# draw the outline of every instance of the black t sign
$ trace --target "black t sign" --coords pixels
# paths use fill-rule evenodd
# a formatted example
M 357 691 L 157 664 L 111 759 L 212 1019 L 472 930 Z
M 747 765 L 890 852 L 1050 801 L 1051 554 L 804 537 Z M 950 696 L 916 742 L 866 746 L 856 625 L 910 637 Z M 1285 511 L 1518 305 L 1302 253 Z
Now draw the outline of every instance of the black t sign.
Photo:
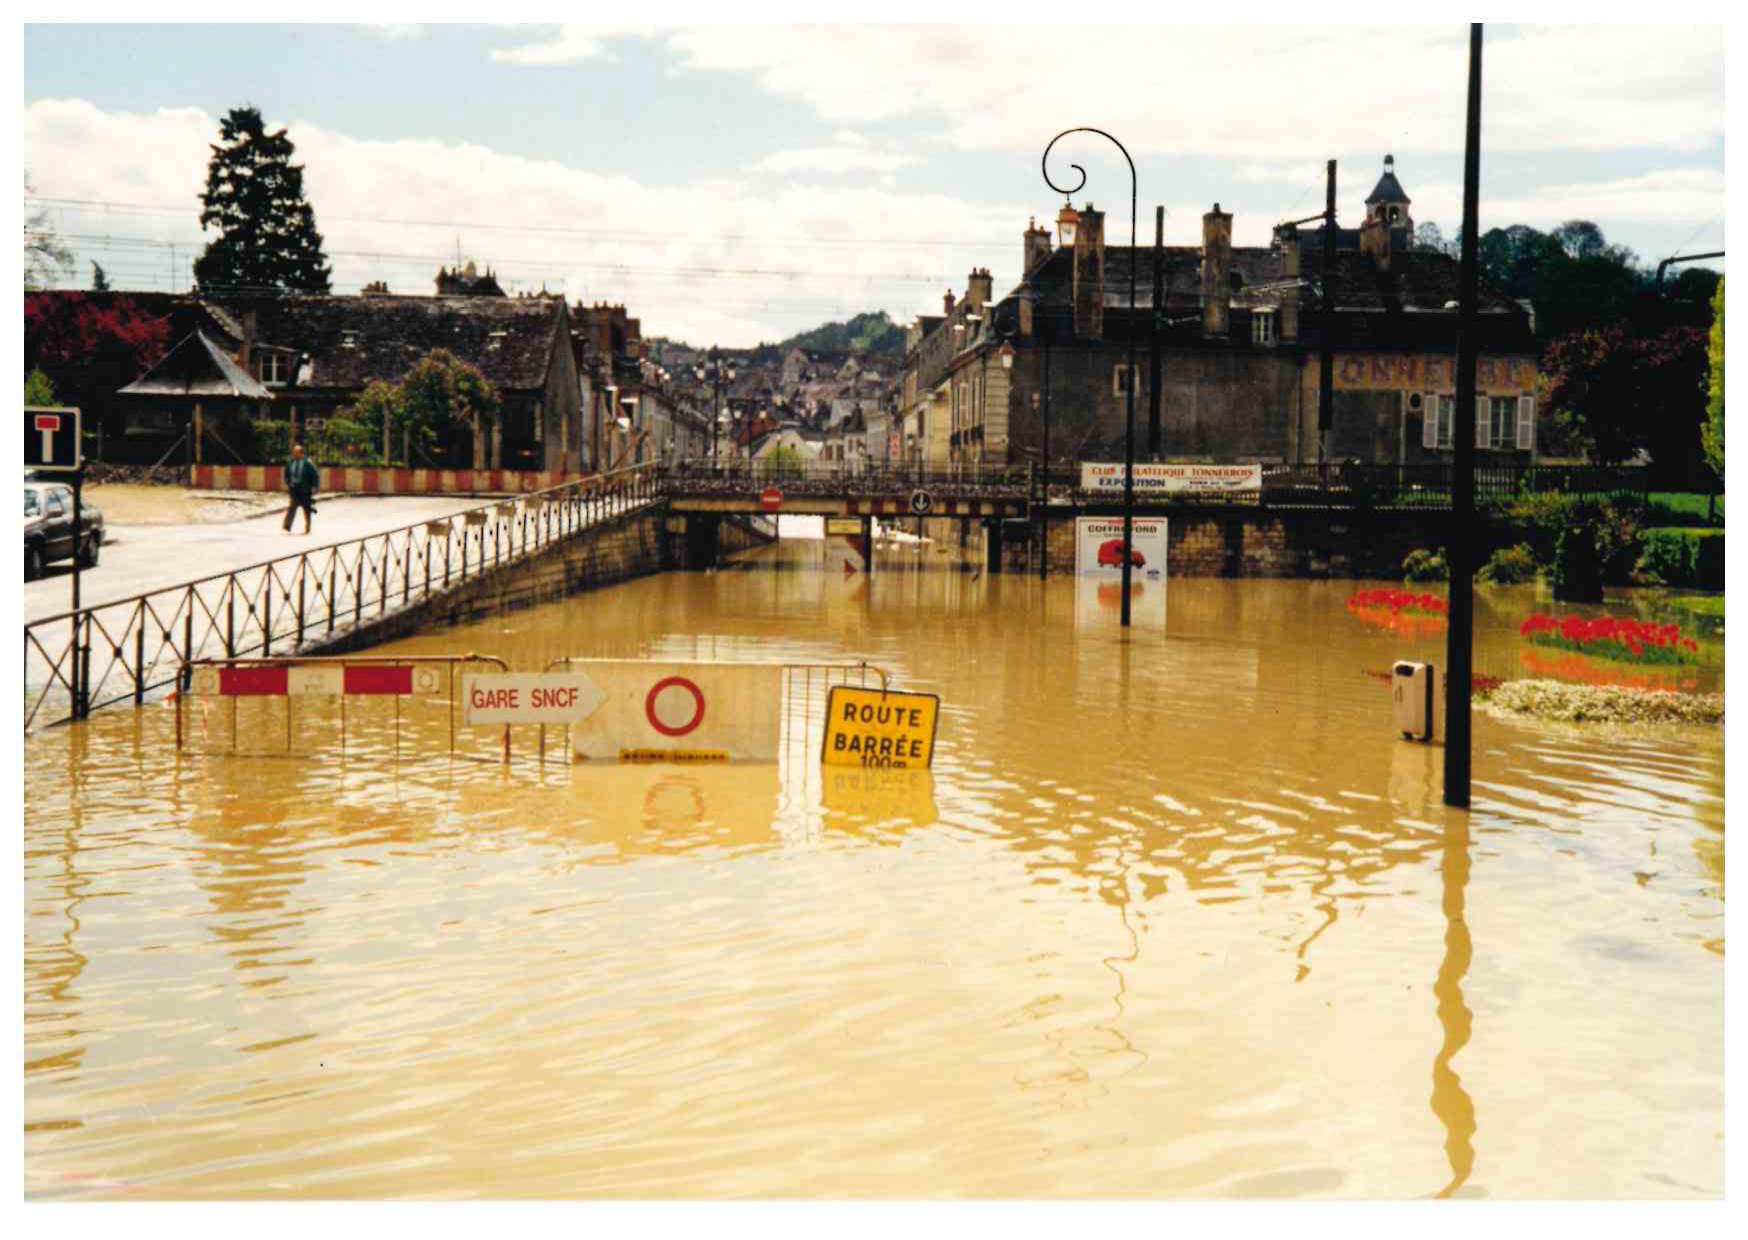
M 27 407 L 25 411 L 24 466 L 29 469 L 76 471 L 81 465 L 80 412 L 77 408 L 43 408 Z

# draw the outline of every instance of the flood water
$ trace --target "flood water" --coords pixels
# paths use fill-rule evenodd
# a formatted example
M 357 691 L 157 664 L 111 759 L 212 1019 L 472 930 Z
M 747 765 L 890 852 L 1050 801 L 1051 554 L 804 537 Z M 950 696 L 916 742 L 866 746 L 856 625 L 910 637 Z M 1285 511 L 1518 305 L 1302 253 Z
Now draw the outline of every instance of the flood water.
M 1180 580 L 1141 601 L 1127 641 L 1097 588 L 958 571 L 932 546 L 884 554 L 873 576 L 843 573 L 841 543 L 785 542 L 723 572 L 662 576 L 394 645 L 395 652 L 490 651 L 529 671 L 560 655 L 872 663 L 943 701 L 933 772 L 824 771 L 803 747 L 773 767 L 575 767 L 520 728 L 506 767 L 497 731 L 465 735 L 451 758 L 441 711 L 354 709 L 340 753 L 338 721 L 312 706 L 288 734 L 282 702 L 190 719 L 190 750 L 177 755 L 171 706 L 119 711 L 29 738 L 25 755 L 25 1190 L 31 1197 L 1665 1197 L 1723 1192 L 1723 761 L 1721 728 L 1614 732 L 1476 718 L 1474 812 L 1440 806 L 1440 750 L 1397 740 L 1380 671 L 1399 656 L 1443 659 L 1437 626 L 1385 628 L 1346 608 L 1354 583 Z M 1516 628 L 1535 596 L 1502 589 L 1478 602 L 1477 673 L 1527 675 Z M 1708 641 L 1696 687 L 1721 685 L 1722 642 Z

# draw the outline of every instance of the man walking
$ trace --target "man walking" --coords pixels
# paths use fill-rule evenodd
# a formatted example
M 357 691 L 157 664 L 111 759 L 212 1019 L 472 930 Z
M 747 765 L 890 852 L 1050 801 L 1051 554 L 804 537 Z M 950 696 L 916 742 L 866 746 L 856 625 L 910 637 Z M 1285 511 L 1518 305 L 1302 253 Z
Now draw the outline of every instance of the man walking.
M 295 514 L 301 508 L 304 514 L 304 533 L 309 534 L 314 509 L 313 498 L 319 479 L 319 472 L 313 463 L 305 458 L 303 446 L 296 443 L 292 449 L 292 455 L 284 470 L 284 483 L 289 493 L 290 501 L 284 520 L 284 531 L 290 533 Z

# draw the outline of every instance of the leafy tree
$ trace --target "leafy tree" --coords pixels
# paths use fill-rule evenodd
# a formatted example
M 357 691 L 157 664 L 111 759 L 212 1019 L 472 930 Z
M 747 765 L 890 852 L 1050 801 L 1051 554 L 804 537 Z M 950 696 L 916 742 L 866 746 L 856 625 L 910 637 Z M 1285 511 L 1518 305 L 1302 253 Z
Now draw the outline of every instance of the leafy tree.
M 23 232 L 23 284 L 26 291 L 45 288 L 59 275 L 70 274 L 74 268 L 73 255 L 54 230 L 47 209 L 40 209 L 26 215 Z M 34 193 L 27 171 L 23 191 L 27 197 Z
M 1456 255 L 1460 244 L 1460 240 L 1446 240 L 1438 223 L 1428 221 L 1417 225 L 1414 236 L 1414 250 Z
M 1714 316 L 1709 336 L 1706 422 L 1702 430 L 1702 442 L 1707 462 L 1721 483 L 1724 477 L 1724 444 L 1725 440 L 1724 405 L 1725 331 L 1724 280 L 1719 278 L 1712 302 Z
M 92 291 L 99 292 L 106 292 L 111 290 L 111 286 L 105 271 L 100 264 L 93 260 L 91 264 L 93 272 Z
M 24 402 L 26 406 L 56 406 L 56 398 L 53 385 L 48 376 L 41 369 L 32 369 L 26 374 L 24 386 Z
M 312 209 L 304 198 L 302 166 L 290 160 L 295 149 L 284 128 L 267 133 L 258 108 L 244 107 L 231 110 L 220 123 L 221 144 L 213 145 L 200 219 L 202 229 L 217 228 L 218 234 L 194 263 L 194 275 L 201 292 L 262 289 L 324 293 L 330 290 L 330 274 Z
M 1549 397 L 1560 421 L 1603 463 L 1621 462 L 1644 449 L 1658 465 L 1674 473 L 1688 471 L 1699 451 L 1705 364 L 1705 333 L 1692 327 L 1674 327 L 1650 336 L 1617 326 L 1598 331 L 1579 332 L 1558 339 L 1549 347 L 1544 363 Z
M 474 468 L 482 467 L 484 456 L 484 437 L 488 424 L 497 420 L 501 405 L 496 390 L 479 369 L 443 349 L 436 349 L 413 365 L 400 382 L 398 392 L 400 417 L 414 444 L 429 447 L 453 428 L 466 427 L 472 431 Z
M 394 456 L 394 440 L 398 437 L 404 440 L 404 452 L 410 465 L 414 436 L 407 420 L 402 390 L 399 386 L 377 379 L 369 382 L 353 406 L 352 418 L 370 434 L 372 442 L 382 447 L 384 462 Z M 416 446 L 429 455 L 435 436 L 429 428 L 422 428 Z
M 164 355 L 170 343 L 171 318 L 152 314 L 126 294 L 93 295 L 76 291 L 25 296 L 24 365 L 42 370 L 64 403 L 84 409 L 89 417 L 101 417 L 113 401 L 116 391 L 137 378 Z

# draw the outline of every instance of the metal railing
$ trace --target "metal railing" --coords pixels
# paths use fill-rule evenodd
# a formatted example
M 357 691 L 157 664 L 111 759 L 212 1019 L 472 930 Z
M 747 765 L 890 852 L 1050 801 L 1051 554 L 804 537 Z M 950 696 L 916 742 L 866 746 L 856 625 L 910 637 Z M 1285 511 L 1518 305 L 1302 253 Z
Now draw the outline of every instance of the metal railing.
M 179 668 L 206 659 L 291 654 L 401 606 L 422 600 L 505 563 L 516 561 L 610 518 L 642 508 L 665 495 L 664 477 L 647 464 L 588 478 L 509 499 L 476 505 L 441 518 L 301 552 L 154 591 L 95 604 L 28 623 L 24 631 L 25 729 L 78 719 L 103 706 L 131 700 L 135 705 L 175 681 Z

